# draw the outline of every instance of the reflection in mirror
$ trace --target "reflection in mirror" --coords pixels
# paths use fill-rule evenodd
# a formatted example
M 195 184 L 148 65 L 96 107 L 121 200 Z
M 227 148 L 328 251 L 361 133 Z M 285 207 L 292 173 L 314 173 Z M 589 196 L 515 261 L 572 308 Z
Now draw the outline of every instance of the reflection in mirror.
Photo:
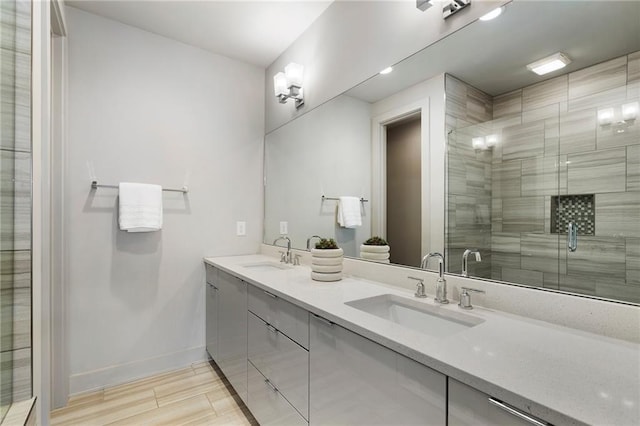
M 295 248 L 305 248 L 306 239 L 314 234 L 336 238 L 348 256 L 359 256 L 359 244 L 374 234 L 389 239 L 393 263 L 418 266 L 416 259 L 432 251 L 445 251 L 448 273 L 461 273 L 462 253 L 467 248 L 480 249 L 482 262 L 469 262 L 469 275 L 485 278 L 630 302 L 640 303 L 640 183 L 640 119 L 630 118 L 640 99 L 640 2 L 513 1 L 495 21 L 473 23 L 394 66 L 391 74 L 376 76 L 267 135 L 265 142 L 265 242 L 269 244 L 281 234 L 280 222 L 286 222 Z M 388 135 L 420 111 L 420 181 L 395 188 L 387 181 L 389 161 Z M 353 230 L 337 226 L 335 201 L 322 203 L 322 194 L 332 197 L 347 195 L 370 199 L 361 206 L 362 226 Z M 572 60 L 564 69 L 542 76 L 530 72 L 525 65 L 560 51 Z M 394 243 L 391 206 L 403 205 L 401 211 L 413 212 L 414 219 L 399 217 L 408 224 Z M 577 231 L 576 251 L 568 250 L 566 231 L 570 223 Z M 420 203 L 411 208 L 392 198 L 396 194 Z M 417 235 L 421 240 L 416 247 L 408 239 Z M 408 170 L 415 166 L 398 160 Z M 446 159 L 447 171 L 438 169 Z M 446 96 L 446 105 L 437 105 Z

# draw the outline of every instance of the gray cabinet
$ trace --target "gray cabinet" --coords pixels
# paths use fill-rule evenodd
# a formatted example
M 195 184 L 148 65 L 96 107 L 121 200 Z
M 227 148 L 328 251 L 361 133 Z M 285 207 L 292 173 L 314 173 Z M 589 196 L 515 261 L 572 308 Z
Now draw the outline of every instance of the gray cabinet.
M 218 343 L 217 355 L 214 359 L 241 399 L 246 403 L 247 399 L 247 284 L 238 278 L 220 270 L 217 275 L 218 313 L 217 339 Z
M 449 377 L 448 396 L 448 422 L 449 426 L 505 426 L 546 425 L 547 423 L 498 400 L 492 398 L 488 395 L 469 386 L 450 378 Z
M 206 307 L 206 321 L 205 325 L 206 345 L 206 350 L 213 360 L 218 359 L 218 287 L 213 283 L 207 282 L 206 289 L 206 299 L 205 303 Z
M 311 314 L 310 321 L 310 404 L 309 421 L 311 425 L 345 424 L 354 425 L 446 425 L 446 376 L 350 331 Z

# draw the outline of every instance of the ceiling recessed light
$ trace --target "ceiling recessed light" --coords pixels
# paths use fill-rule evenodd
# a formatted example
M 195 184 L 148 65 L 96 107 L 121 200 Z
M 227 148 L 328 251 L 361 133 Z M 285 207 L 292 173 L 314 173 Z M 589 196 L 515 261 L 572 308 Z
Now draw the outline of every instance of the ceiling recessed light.
M 383 75 L 391 73 L 393 70 L 393 68 L 392 67 L 388 67 L 379 72 L 379 74 L 381 74 Z
M 543 75 L 557 70 L 562 68 L 571 63 L 571 59 L 563 53 L 559 52 L 550 56 L 537 61 L 533 63 L 527 65 L 527 69 L 539 75 Z
M 486 14 L 479 18 L 482 21 L 489 21 L 496 18 L 501 15 L 503 11 L 503 7 L 499 7 L 495 9 Z

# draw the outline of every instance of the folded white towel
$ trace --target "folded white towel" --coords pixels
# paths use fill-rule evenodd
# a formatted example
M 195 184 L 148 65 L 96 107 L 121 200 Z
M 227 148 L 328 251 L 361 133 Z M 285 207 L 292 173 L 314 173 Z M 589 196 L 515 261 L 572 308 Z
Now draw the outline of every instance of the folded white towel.
M 160 230 L 162 227 L 163 216 L 162 201 L 162 187 L 158 185 L 134 183 L 119 183 L 119 225 L 121 230 L 129 232 L 150 232 Z
M 362 225 L 361 210 L 361 202 L 359 197 L 342 196 L 339 197 L 338 210 L 338 224 L 345 228 L 355 228 Z

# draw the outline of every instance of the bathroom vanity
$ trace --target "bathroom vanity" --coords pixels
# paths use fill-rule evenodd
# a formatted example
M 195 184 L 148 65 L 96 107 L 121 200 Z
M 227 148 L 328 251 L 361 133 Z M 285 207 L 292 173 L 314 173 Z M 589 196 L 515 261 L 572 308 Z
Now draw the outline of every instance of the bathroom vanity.
M 640 418 L 639 345 L 477 306 L 472 311 L 461 310 L 456 304 L 438 305 L 431 298 L 418 300 L 407 290 L 352 276 L 335 283 L 312 282 L 309 267 L 285 265 L 266 255 L 205 258 L 207 282 L 207 350 L 260 424 L 388 424 L 472 425 L 521 424 L 637 424 Z

